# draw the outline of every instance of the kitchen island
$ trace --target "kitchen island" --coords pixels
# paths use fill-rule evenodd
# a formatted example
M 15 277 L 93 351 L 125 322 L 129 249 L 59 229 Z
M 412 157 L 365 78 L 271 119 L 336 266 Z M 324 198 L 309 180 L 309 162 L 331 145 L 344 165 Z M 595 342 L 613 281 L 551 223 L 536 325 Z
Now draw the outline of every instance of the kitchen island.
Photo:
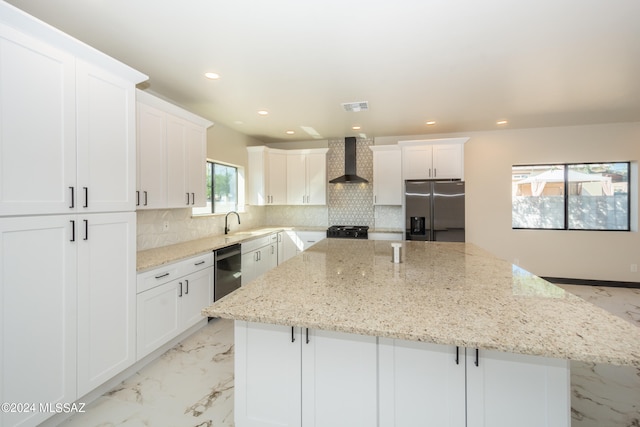
M 638 328 L 471 244 L 435 242 L 403 242 L 402 263 L 391 263 L 391 242 L 326 239 L 204 310 L 203 315 L 236 319 L 236 425 L 336 425 L 336 416 L 356 425 L 411 425 L 419 416 L 438 425 L 569 425 L 569 385 L 567 360 L 640 366 L 640 334 Z M 302 410 L 293 410 L 289 420 L 279 419 L 276 409 L 302 400 Z M 330 389 L 340 397 L 329 404 L 323 402 L 322 393 Z M 260 363 L 278 376 L 272 377 L 261 371 Z M 279 390 L 275 385 L 289 384 L 291 391 Z M 291 345 L 282 348 L 274 344 L 281 341 Z M 335 403 L 341 400 L 350 402 L 345 407 Z M 265 409 L 254 406 L 264 400 Z M 375 409 L 365 410 L 373 402 Z

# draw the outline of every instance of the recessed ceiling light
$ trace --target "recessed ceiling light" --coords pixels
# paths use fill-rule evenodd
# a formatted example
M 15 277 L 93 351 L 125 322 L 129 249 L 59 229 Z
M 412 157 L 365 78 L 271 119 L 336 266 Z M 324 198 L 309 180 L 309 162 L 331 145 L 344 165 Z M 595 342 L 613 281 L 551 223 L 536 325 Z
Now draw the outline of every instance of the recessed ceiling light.
M 207 72 L 206 74 L 205 72 L 205 77 L 209 79 L 215 80 L 220 78 L 220 75 L 216 73 L 212 72 Z
M 295 131 L 291 130 L 287 130 L 285 133 L 289 135 L 291 135 L 295 134 Z
M 352 130 L 360 130 L 361 128 L 361 126 L 355 125 L 356 126 L 352 126 Z
M 269 114 L 269 112 L 265 110 L 260 110 L 256 113 L 262 116 L 265 116 Z
M 428 121 L 424 124 L 431 126 L 431 125 L 435 125 L 437 123 L 434 121 Z
M 506 120 L 500 120 L 495 123 L 498 125 L 504 125 L 508 124 L 508 121 Z

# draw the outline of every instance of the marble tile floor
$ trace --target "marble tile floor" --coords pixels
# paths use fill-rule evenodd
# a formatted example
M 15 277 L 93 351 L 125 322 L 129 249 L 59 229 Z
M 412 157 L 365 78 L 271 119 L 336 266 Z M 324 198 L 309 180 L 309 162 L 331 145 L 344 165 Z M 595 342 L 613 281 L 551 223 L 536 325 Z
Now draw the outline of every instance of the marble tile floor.
M 180 343 L 113 389 L 88 405 L 85 412 L 72 417 L 61 425 L 65 427 L 112 427 L 116 426 L 139 427 L 233 427 L 233 321 L 221 319 L 211 319 L 207 325 Z
M 85 413 L 76 415 L 63 423 L 62 427 L 136 427 L 141 426 L 164 427 L 233 427 L 233 330 L 231 321 L 215 318 L 206 326 L 122 383 L 89 405 Z M 635 368 L 571 362 L 572 402 L 572 427 L 640 427 L 640 369 Z M 640 289 L 615 288 L 573 285 L 559 285 L 565 289 L 600 307 L 624 318 L 640 327 Z

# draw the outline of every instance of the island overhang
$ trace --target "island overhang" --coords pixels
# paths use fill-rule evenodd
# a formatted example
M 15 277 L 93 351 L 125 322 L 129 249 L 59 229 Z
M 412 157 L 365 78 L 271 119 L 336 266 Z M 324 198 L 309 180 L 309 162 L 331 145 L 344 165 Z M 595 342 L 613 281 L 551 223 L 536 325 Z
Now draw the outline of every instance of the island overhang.
M 391 241 L 325 239 L 203 310 L 204 316 L 310 328 L 408 340 L 600 363 L 640 367 L 640 329 L 633 325 L 470 243 L 403 241 L 402 246 L 402 263 L 393 263 Z

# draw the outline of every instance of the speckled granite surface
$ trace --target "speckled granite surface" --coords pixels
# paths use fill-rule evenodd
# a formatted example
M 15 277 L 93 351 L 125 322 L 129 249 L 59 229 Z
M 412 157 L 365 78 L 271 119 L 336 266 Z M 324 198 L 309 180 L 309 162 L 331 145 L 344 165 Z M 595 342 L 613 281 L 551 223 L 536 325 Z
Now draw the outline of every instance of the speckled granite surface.
M 240 243 L 266 235 L 275 232 L 286 230 L 326 231 L 327 227 L 293 227 L 275 226 L 269 227 L 259 228 L 227 235 L 216 235 L 156 248 L 139 251 L 137 253 L 137 271 L 140 272 L 189 257 L 212 251 L 236 243 Z M 387 233 L 398 232 L 397 230 L 383 229 L 372 230 L 372 232 Z
M 204 310 L 203 314 L 208 316 L 305 327 L 469 347 L 609 364 L 640 366 L 640 329 L 609 313 L 469 243 L 421 242 L 403 242 L 402 264 L 391 263 L 391 241 L 325 239 L 308 250 L 284 263 Z

